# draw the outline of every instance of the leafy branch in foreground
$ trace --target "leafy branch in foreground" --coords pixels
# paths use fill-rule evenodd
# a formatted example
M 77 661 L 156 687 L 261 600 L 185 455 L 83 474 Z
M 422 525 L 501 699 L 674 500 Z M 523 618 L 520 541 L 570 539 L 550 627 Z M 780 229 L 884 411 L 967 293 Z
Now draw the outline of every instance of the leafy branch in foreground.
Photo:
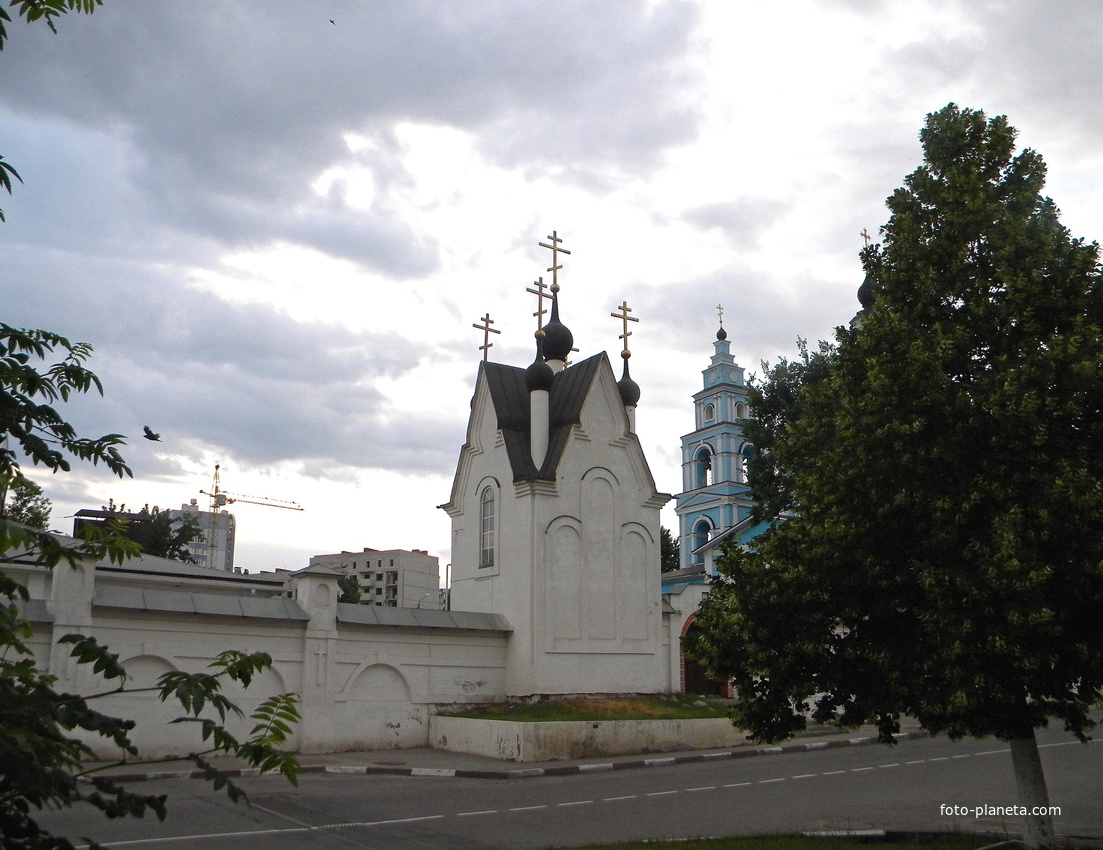
M 92 15 L 96 8 L 102 5 L 102 0 L 10 0 L 10 7 L 19 7 L 17 14 L 29 23 L 43 19 L 52 32 L 58 32 L 53 20 L 70 11 Z M 4 8 L 0 6 L 0 51 L 4 48 L 8 35 L 5 24 L 13 20 Z
M 223 683 L 231 680 L 245 687 L 273 664 L 270 655 L 232 651 L 221 654 L 204 674 L 167 673 L 151 688 L 129 688 L 127 674 L 117 655 L 90 636 L 67 634 L 59 643 L 72 645 L 70 656 L 116 687 L 90 696 L 59 692 L 57 676 L 39 670 L 30 643 L 32 629 L 20 607 L 30 599 L 26 586 L 0 570 L 0 849 L 54 848 L 71 850 L 73 843 L 40 827 L 35 810 L 90 804 L 108 817 L 143 816 L 149 810 L 162 819 L 166 816 L 166 796 L 135 794 L 102 771 L 140 755 L 130 736 L 136 722 L 92 709 L 92 701 L 109 696 L 155 690 L 164 702 L 179 701 L 187 715 L 183 720 L 202 723 L 202 737 L 211 747 L 185 757 L 201 767 L 204 776 L 236 801 L 245 795 L 205 758 L 218 753 L 235 756 L 264 771 L 278 771 L 295 783 L 298 764 L 294 756 L 282 750 L 299 716 L 295 694 L 271 696 L 250 716 L 254 723 L 248 739 L 239 742 L 225 727 L 226 718 L 239 722 L 245 715 L 222 691 Z M 118 477 L 131 475 L 118 449 L 125 441 L 121 434 L 110 434 L 98 439 L 81 438 L 52 406 L 77 394 L 103 391 L 99 378 L 84 366 L 93 349 L 49 331 L 16 329 L 0 322 L 0 481 L 6 487 L 26 487 L 21 461 L 58 472 L 70 470 L 69 457 L 104 465 Z M 0 499 L 0 566 L 20 570 L 83 568 L 101 561 L 120 563 L 141 553 L 140 545 L 121 535 L 125 528 L 119 519 L 84 527 L 73 541 L 4 516 L 5 502 Z M 86 767 L 97 756 L 89 742 L 98 738 L 117 747 L 122 756 L 113 764 Z M 199 715 L 210 706 L 218 713 L 217 721 Z

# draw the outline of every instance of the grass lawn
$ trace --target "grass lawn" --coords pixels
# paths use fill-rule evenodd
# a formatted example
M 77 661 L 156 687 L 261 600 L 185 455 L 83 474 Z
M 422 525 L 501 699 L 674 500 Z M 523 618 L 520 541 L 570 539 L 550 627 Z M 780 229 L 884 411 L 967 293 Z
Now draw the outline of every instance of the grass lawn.
M 847 837 L 774 836 L 638 842 L 609 845 L 587 845 L 573 850 L 693 850 L 976 850 L 1004 841 L 1001 837 L 948 832 L 939 833 L 892 834 L 882 837 L 869 838 Z M 1007 847 L 1022 847 L 1016 842 Z
M 679 694 L 633 695 L 595 698 L 587 697 L 539 701 L 535 703 L 488 703 L 442 712 L 445 716 L 526 722 L 678 719 L 727 718 L 725 704 L 693 695 Z

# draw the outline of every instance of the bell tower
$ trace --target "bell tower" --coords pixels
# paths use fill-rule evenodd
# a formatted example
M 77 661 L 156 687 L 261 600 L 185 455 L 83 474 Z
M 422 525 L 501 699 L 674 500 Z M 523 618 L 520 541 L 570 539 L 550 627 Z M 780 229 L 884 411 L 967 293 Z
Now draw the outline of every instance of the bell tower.
M 720 321 L 710 365 L 703 372 L 703 389 L 693 396 L 695 411 L 695 430 L 682 437 L 683 491 L 676 498 L 676 512 L 679 518 L 681 570 L 704 562 L 702 555 L 694 552 L 710 540 L 748 517 L 752 506 L 746 483 L 746 466 L 752 449 L 743 437 L 741 421 L 749 415 L 743 368 L 738 365 L 730 352 L 730 343 L 723 325 L 723 307 L 717 306 Z

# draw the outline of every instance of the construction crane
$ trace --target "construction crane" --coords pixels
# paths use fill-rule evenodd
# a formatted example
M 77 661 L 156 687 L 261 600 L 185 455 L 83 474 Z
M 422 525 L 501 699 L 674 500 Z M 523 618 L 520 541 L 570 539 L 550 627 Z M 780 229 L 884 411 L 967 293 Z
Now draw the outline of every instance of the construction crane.
M 217 534 L 217 518 L 222 508 L 229 504 L 240 503 L 280 508 L 298 511 L 305 510 L 295 502 L 277 500 L 264 497 L 239 495 L 226 492 L 221 488 L 220 475 L 220 464 L 215 464 L 214 473 L 211 491 L 200 490 L 200 494 L 210 496 L 209 519 L 207 541 L 207 566 L 214 566 L 213 559 Z

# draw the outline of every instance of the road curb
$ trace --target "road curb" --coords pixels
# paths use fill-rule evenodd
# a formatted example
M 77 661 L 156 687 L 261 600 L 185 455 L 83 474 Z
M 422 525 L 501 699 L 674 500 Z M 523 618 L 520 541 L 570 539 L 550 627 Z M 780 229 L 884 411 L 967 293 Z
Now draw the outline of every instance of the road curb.
M 488 779 L 522 779 L 670 766 L 718 760 L 739 759 L 807 752 L 824 749 L 867 745 L 877 743 L 877 736 L 859 737 L 762 747 L 748 747 L 725 751 L 665 756 L 650 756 L 624 761 L 559 765 L 541 768 L 479 769 L 381 766 L 377 765 L 306 765 L 299 768 L 299 774 L 378 775 Z M 171 771 L 159 770 L 142 772 L 105 774 L 105 777 L 119 783 L 163 779 L 198 779 L 206 775 L 200 770 Z M 220 771 L 229 778 L 243 778 L 282 775 L 276 772 L 265 774 L 254 768 L 232 768 Z M 894 736 L 898 742 L 930 737 L 927 731 L 901 732 Z
M 823 749 L 866 745 L 876 743 L 876 735 L 855 738 L 767 747 L 747 748 L 727 751 L 671 756 L 660 756 L 613 762 L 575 764 L 540 768 L 519 768 L 503 770 L 400 768 L 368 765 L 360 766 L 323 766 L 323 772 L 346 774 L 436 776 L 487 779 L 521 779 L 669 766 L 717 760 L 738 759 L 809 752 Z M 929 737 L 929 732 L 919 731 L 900 733 L 894 736 L 897 741 L 911 740 Z

